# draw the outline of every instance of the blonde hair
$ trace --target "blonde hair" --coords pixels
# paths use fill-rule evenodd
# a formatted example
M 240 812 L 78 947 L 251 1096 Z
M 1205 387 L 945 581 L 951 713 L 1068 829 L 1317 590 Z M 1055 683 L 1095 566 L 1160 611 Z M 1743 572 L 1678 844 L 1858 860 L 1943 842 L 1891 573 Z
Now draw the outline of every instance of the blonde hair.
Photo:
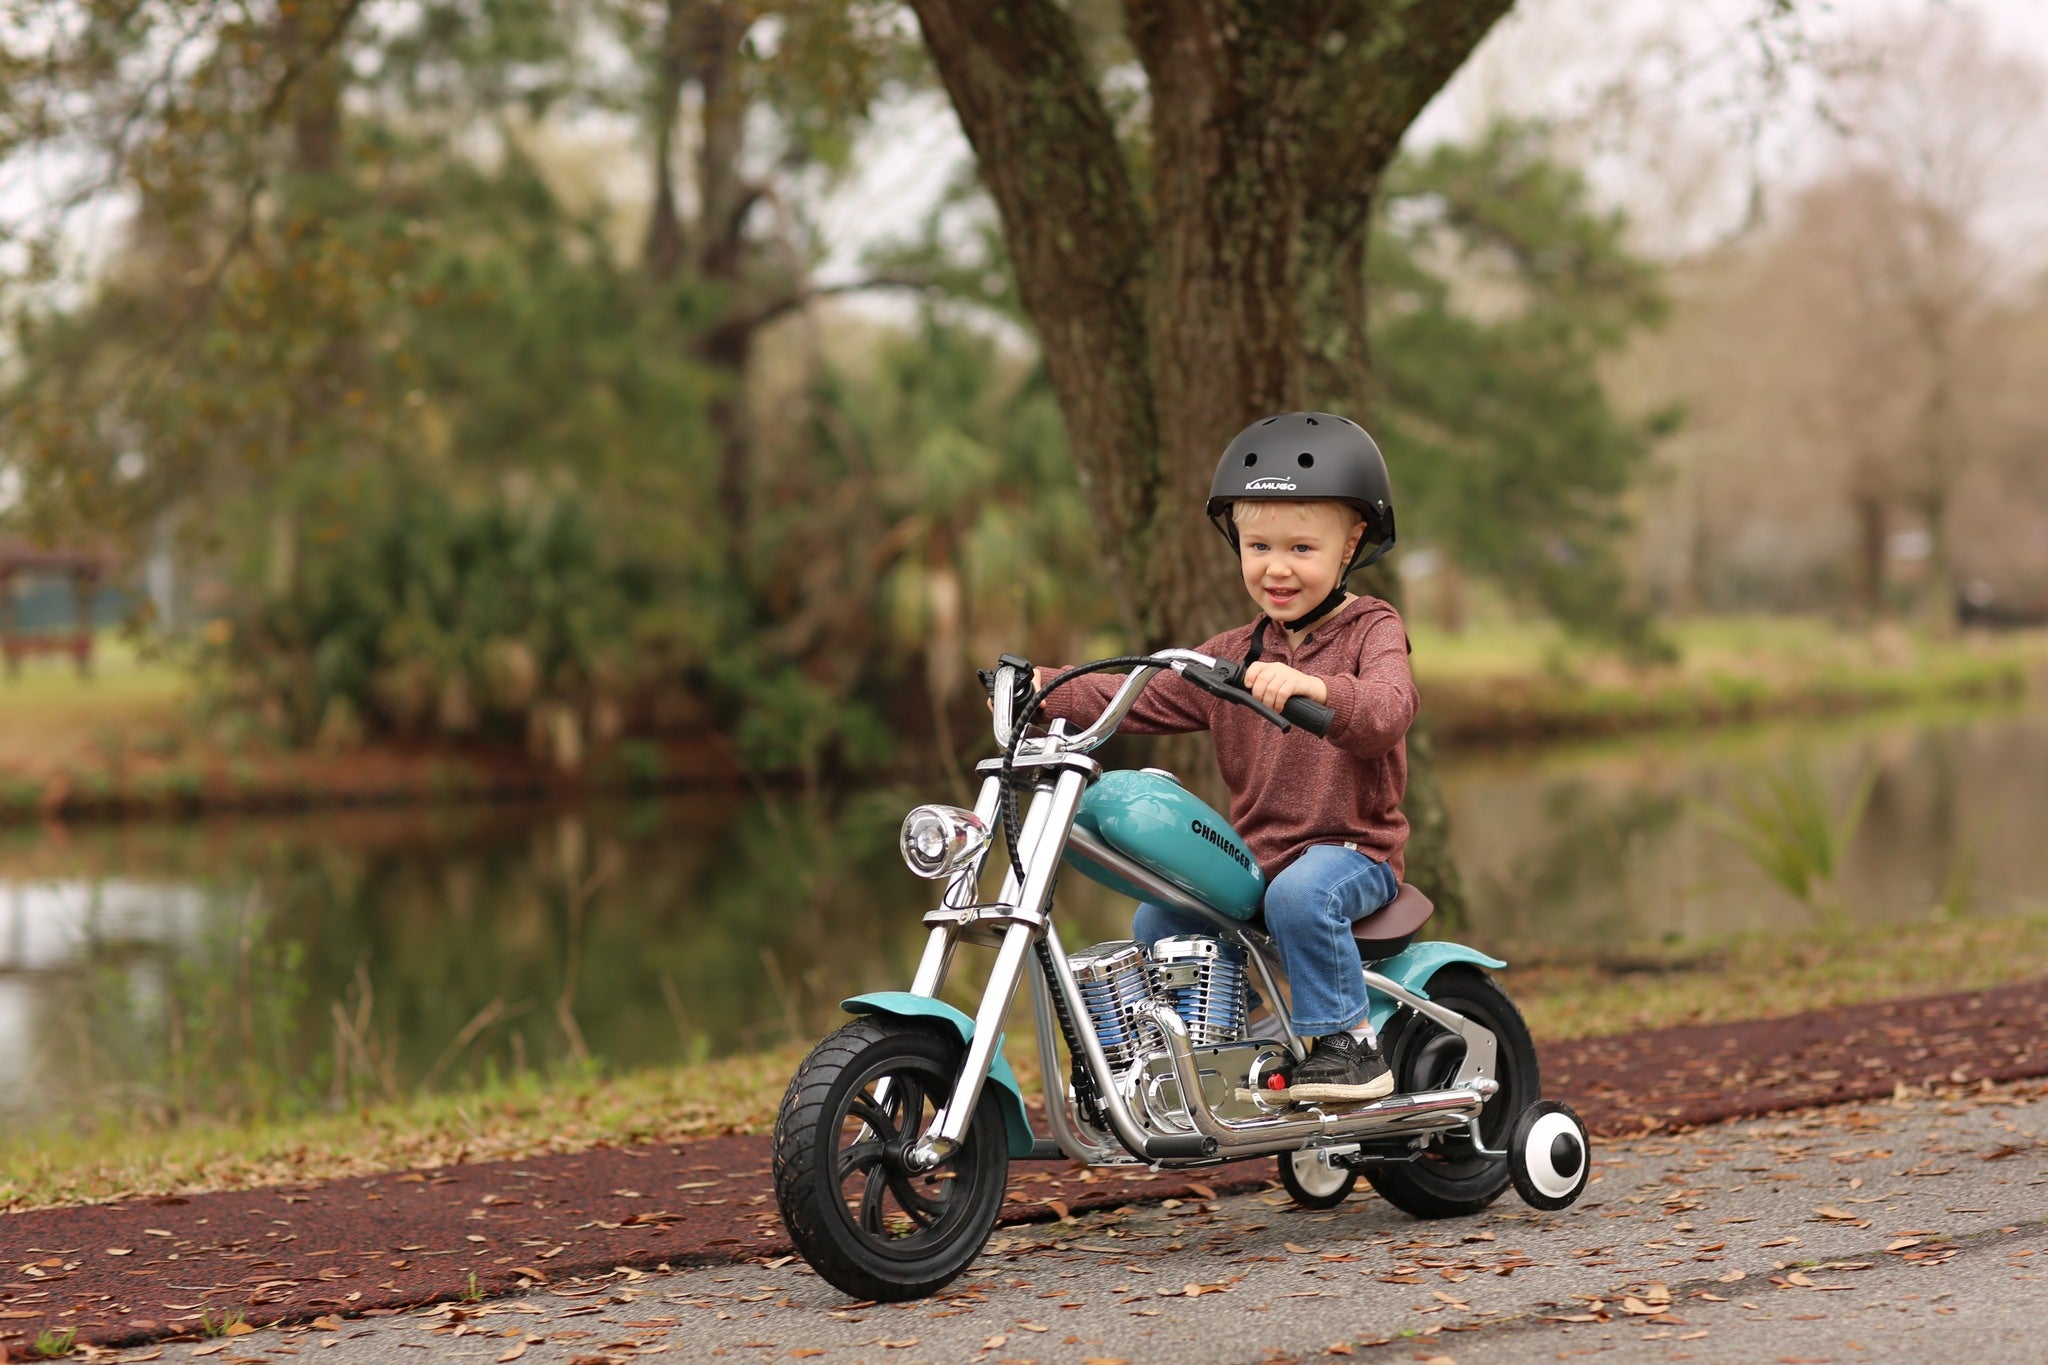
M 1343 531 L 1348 533 L 1351 528 L 1363 522 L 1363 514 L 1353 505 L 1333 499 L 1240 499 L 1230 503 L 1230 514 L 1233 525 L 1243 527 L 1260 516 L 1265 509 L 1293 509 L 1298 522 L 1312 519 L 1317 509 L 1335 507 L 1344 517 Z

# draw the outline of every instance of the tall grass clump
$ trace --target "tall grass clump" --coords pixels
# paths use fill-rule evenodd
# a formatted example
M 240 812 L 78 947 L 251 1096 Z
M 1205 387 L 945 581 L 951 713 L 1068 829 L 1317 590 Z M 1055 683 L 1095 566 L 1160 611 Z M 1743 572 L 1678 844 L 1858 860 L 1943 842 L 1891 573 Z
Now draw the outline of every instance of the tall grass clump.
M 1696 808 L 1707 822 L 1737 845 L 1771 882 L 1814 911 L 1827 915 L 1840 915 L 1839 876 L 1845 854 L 1860 825 L 1875 783 L 1876 771 L 1866 763 L 1843 806 L 1836 811 L 1807 754 L 1800 751 L 1781 771 L 1761 773 L 1752 788 L 1735 790 L 1727 807 L 1700 802 Z

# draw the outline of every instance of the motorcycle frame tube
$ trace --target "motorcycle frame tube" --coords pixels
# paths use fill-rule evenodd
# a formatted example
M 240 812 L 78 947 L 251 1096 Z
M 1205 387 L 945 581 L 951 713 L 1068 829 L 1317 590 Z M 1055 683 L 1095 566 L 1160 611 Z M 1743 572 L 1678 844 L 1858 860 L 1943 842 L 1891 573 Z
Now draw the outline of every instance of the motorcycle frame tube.
M 1003 900 L 1031 922 L 1010 924 L 1006 931 L 975 1017 L 975 1030 L 952 1095 L 912 1153 L 914 1160 L 935 1165 L 957 1148 L 970 1124 L 1028 956 L 1039 934 L 1056 944 L 1058 939 L 1048 931 L 1045 913 L 1064 840 L 1051 836 L 1054 829 L 1063 833 L 1071 828 L 1090 776 L 1087 763 L 1060 771 L 1048 791 L 1040 785 L 1027 813 L 1019 850 L 1026 864 L 1019 884 L 1019 868 L 1012 867 L 1006 877 Z M 1105 1064 L 1099 1074 L 1109 1075 Z
M 1162 1030 L 1188 1113 L 1198 1131 L 1218 1143 L 1218 1158 L 1231 1159 L 1297 1150 L 1321 1140 L 1350 1141 L 1381 1136 L 1447 1131 L 1466 1125 L 1486 1099 L 1478 1090 L 1460 1088 L 1389 1097 L 1357 1112 L 1320 1112 L 1297 1118 L 1276 1117 L 1233 1122 L 1217 1117 L 1202 1094 L 1198 1069 L 1184 1024 L 1170 1007 L 1154 1003 L 1148 1011 Z
M 1048 932 L 1046 939 L 1057 987 L 1066 1002 L 1082 1045 L 1086 1064 L 1101 1083 L 1098 1089 L 1115 1135 L 1133 1156 L 1149 1164 L 1155 1160 L 1148 1152 L 1150 1134 L 1132 1113 L 1114 1082 L 1117 1073 L 1109 1065 L 1089 1011 L 1073 975 L 1070 962 L 1056 934 Z M 1211 1158 L 1204 1157 L 1191 1162 L 1174 1161 L 1169 1164 L 1211 1164 Z
M 1036 1020 L 1036 1035 L 1042 1063 L 1048 1126 L 1055 1142 L 1068 1157 L 1087 1165 L 1128 1164 L 1131 1158 L 1115 1147 L 1097 1143 L 1082 1135 L 1075 1123 L 1068 1090 L 1056 1080 L 1061 1074 L 1053 1002 L 1042 972 L 1031 972 Z
M 1428 1000 L 1389 978 L 1369 970 L 1364 973 L 1368 988 L 1381 991 L 1465 1039 L 1467 1044 L 1466 1055 L 1452 1084 L 1462 1087 L 1481 1079 L 1496 1086 L 1499 1079 L 1497 1073 L 1498 1040 L 1491 1030 L 1433 1001 Z

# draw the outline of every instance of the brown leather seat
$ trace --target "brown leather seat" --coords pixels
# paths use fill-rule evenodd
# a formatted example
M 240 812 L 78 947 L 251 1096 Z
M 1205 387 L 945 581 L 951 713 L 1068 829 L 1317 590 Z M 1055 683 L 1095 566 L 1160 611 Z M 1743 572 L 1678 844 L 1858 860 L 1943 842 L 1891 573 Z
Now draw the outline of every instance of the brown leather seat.
M 1352 932 L 1361 960 L 1372 961 L 1390 957 L 1406 948 L 1434 912 L 1433 902 L 1416 887 L 1402 882 L 1395 898 L 1385 906 L 1353 922 Z

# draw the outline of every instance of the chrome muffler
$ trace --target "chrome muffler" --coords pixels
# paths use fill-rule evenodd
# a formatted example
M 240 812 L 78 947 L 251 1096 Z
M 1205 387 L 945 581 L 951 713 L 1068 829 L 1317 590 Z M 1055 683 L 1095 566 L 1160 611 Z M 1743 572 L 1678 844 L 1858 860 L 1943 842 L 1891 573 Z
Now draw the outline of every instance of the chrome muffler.
M 1215 1139 L 1218 1156 L 1235 1158 L 1292 1150 L 1314 1140 L 1339 1141 L 1458 1129 L 1477 1114 L 1498 1084 L 1483 1079 L 1472 1086 L 1391 1096 L 1384 1100 L 1331 1112 L 1312 1110 L 1302 1115 L 1231 1121 L 1218 1117 L 1204 1096 L 1187 1029 L 1174 1009 L 1157 1003 L 1147 1009 L 1163 1033 L 1189 1118 L 1199 1134 Z

